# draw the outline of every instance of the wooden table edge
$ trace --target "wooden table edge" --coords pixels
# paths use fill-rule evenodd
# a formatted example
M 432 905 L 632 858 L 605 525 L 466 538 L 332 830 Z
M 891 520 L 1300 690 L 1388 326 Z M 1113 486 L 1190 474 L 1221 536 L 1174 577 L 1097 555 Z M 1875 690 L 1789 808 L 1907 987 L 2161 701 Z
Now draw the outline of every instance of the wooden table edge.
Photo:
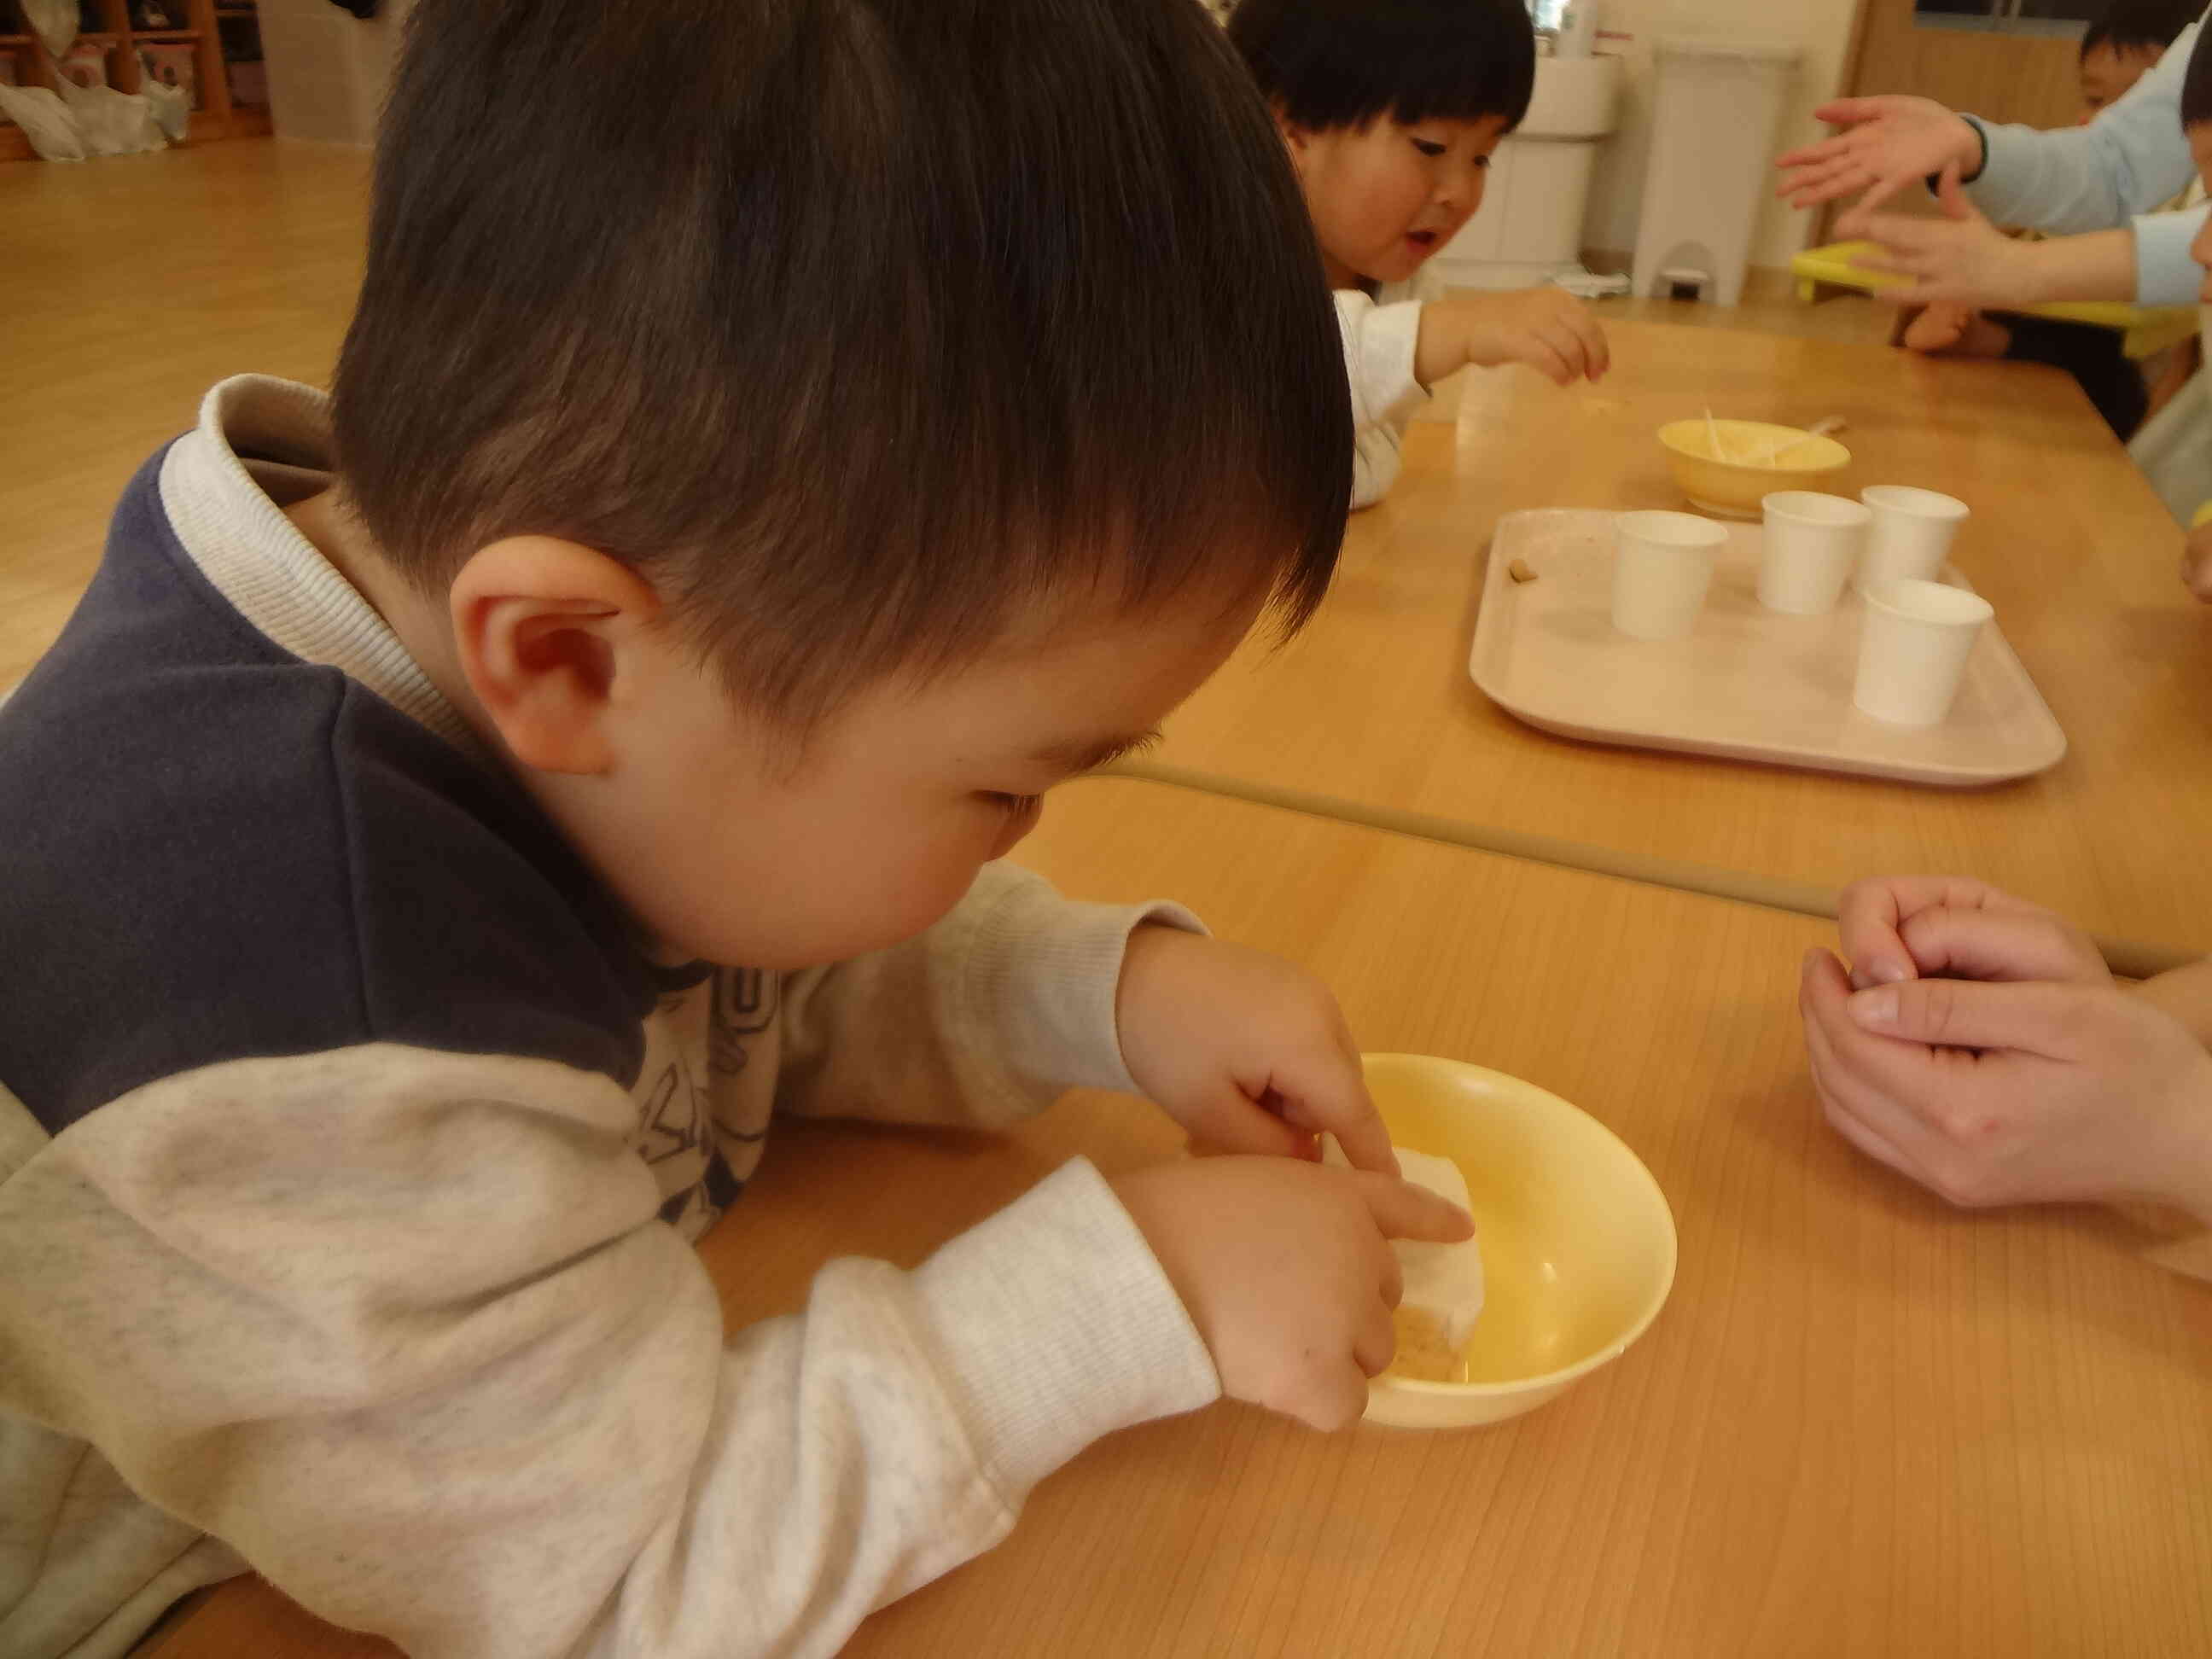
M 1559 837 L 1490 827 L 1441 815 L 1367 804 L 1314 791 L 1271 784 L 1148 759 L 1121 761 L 1099 775 L 1164 784 L 1460 847 L 1672 890 L 1830 920 L 1837 916 L 1840 889 L 1608 848 Z M 2108 936 L 2091 935 L 2114 973 L 2128 979 L 2145 979 L 2198 960 L 2200 956 L 2169 946 Z

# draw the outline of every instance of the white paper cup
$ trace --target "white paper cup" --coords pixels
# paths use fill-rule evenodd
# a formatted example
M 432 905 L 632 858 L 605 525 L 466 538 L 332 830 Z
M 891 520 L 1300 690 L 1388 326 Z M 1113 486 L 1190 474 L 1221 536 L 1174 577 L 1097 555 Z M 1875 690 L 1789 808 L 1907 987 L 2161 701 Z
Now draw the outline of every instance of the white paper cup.
M 1715 565 L 1717 549 L 1728 538 L 1725 527 L 1708 519 L 1669 510 L 1624 513 L 1616 519 L 1616 556 L 1612 599 L 1612 620 L 1620 632 L 1643 640 L 1668 640 L 1689 634 L 1705 602 Z
M 1940 574 L 1960 527 L 1971 514 L 1967 505 L 1955 498 L 1933 491 L 1908 486 L 1875 485 L 1861 490 L 1861 499 L 1873 514 L 1856 586 L 1863 593 L 1877 582 L 1895 580 L 1933 580 Z
M 1868 590 L 1854 701 L 1861 712 L 1893 724 L 1917 726 L 1934 726 L 1948 714 L 1978 634 L 1994 613 L 1987 600 L 1959 588 L 1925 580 L 1900 580 L 1881 583 Z
M 1764 496 L 1764 545 L 1758 583 L 1758 599 L 1769 610 L 1791 614 L 1816 615 L 1832 611 L 1861 559 L 1872 510 L 1865 505 L 1833 495 L 1808 491 L 1781 491 Z

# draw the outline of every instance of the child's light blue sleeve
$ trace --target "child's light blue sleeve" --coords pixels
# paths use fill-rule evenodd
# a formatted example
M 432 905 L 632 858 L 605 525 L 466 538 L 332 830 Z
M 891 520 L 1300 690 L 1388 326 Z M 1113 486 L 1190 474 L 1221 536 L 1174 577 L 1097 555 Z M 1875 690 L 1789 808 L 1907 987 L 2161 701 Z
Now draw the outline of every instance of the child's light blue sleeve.
M 2181 211 L 2142 216 L 2133 222 L 2136 246 L 2137 303 L 2145 306 L 2175 306 L 2196 303 L 2206 276 L 2205 268 L 2197 263 L 2191 250 L 2212 207 L 2200 206 Z
M 2204 216 L 2200 213 L 2139 217 L 2186 188 L 2196 171 L 2179 126 L 2180 94 L 2200 23 L 2185 30 L 2154 70 L 2087 126 L 2057 131 L 1991 124 L 1971 116 L 1986 145 L 1986 162 L 1966 192 L 1984 214 L 1999 224 L 2031 226 L 2058 235 L 2134 226 L 2138 241 L 2138 302 L 2147 304 L 2186 303 L 2194 300 L 2203 276 L 2185 251 Z

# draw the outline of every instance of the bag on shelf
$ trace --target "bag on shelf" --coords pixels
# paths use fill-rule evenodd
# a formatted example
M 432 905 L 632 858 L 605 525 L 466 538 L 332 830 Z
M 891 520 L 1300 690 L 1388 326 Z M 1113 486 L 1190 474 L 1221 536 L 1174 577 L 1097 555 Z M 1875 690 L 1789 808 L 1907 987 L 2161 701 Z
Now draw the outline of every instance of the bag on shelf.
M 49 161 L 82 161 L 87 155 L 74 120 L 57 94 L 45 88 L 19 88 L 0 82 L 0 110 L 21 127 L 36 155 Z
M 79 88 L 64 79 L 61 84 L 61 97 L 76 126 L 87 155 L 96 156 L 136 153 L 165 148 L 166 142 L 144 95 L 123 94 L 109 87 Z
M 153 122 L 165 138 L 173 143 L 182 144 L 186 139 L 192 100 L 184 88 L 167 85 L 149 77 L 142 82 L 141 95 L 147 102 Z

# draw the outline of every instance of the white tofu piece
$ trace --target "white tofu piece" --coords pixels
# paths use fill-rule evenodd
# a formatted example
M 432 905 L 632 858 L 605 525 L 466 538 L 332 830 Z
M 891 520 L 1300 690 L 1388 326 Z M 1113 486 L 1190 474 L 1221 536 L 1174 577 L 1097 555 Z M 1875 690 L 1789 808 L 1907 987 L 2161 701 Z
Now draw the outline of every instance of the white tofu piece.
M 1485 1304 L 1485 1279 L 1479 1237 L 1456 1244 L 1395 1239 L 1391 1243 L 1403 1270 L 1405 1289 L 1401 1308 L 1425 1315 L 1440 1328 L 1455 1352 L 1467 1343 Z M 1463 1173 L 1454 1161 L 1394 1146 L 1404 1178 L 1472 1212 L 1468 1189 Z M 1324 1162 L 1340 1167 L 1350 1167 L 1333 1136 L 1323 1137 Z

